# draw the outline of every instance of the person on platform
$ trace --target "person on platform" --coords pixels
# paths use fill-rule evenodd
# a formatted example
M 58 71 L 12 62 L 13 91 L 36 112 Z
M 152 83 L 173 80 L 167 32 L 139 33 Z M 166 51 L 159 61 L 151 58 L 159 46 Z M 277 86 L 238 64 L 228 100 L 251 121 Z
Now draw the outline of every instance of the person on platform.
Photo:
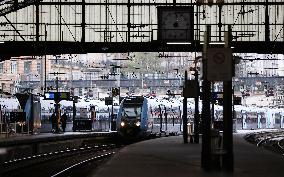
M 61 124 L 63 132 L 65 132 L 67 120 L 67 116 L 65 112 L 61 117 Z
M 52 127 L 52 132 L 54 133 L 56 130 L 56 125 L 57 127 L 56 123 L 57 125 L 55 113 L 53 113 L 50 118 L 51 119 Z

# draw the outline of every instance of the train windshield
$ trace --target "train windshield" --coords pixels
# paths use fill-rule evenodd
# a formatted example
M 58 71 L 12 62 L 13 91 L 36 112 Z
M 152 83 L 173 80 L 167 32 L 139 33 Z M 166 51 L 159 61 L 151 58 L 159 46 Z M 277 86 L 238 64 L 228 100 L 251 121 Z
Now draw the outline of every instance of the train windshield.
M 125 107 L 123 110 L 123 115 L 126 117 L 131 118 L 135 118 L 140 117 L 141 113 L 141 107 Z

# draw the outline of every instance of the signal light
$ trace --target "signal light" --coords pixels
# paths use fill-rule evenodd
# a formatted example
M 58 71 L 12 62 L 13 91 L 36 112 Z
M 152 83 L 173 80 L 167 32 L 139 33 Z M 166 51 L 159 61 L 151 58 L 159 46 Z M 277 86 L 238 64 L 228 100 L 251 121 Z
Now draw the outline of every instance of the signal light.
M 114 97 L 119 95 L 120 93 L 120 92 L 119 88 L 112 88 L 112 96 Z

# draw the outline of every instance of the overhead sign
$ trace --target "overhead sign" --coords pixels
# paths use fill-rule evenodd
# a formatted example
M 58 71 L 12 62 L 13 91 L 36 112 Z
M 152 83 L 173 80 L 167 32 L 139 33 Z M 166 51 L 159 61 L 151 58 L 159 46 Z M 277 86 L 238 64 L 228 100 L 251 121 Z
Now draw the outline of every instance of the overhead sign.
M 213 97 L 214 100 L 223 99 L 223 92 L 214 92 L 212 93 Z
M 207 70 L 207 79 L 210 81 L 231 81 L 232 79 L 233 70 L 232 55 L 232 49 L 230 48 L 209 48 L 208 51 Z
M 58 92 L 59 96 L 59 99 L 62 100 L 70 100 L 70 92 Z
M 70 100 L 70 92 L 45 92 L 44 95 L 45 100 Z
M 55 98 L 55 92 L 45 92 L 44 95 L 44 99 L 47 100 L 54 100 Z

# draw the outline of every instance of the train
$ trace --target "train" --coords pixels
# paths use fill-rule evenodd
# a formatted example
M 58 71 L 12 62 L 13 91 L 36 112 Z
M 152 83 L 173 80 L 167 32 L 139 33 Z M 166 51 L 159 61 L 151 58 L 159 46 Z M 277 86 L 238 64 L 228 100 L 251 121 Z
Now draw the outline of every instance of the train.
M 119 134 L 124 137 L 135 137 L 144 136 L 150 133 L 148 130 L 148 102 L 146 98 L 142 97 L 127 97 L 122 100 L 119 107 L 117 115 L 116 123 L 116 127 Z
M 171 134 L 178 134 L 181 130 L 181 121 L 180 117 L 174 115 L 169 113 L 170 112 L 174 113 L 173 109 L 167 109 L 165 105 L 163 106 L 164 110 L 163 111 L 160 104 L 158 107 L 160 109 L 152 108 L 153 104 L 149 104 L 148 99 L 142 96 L 133 96 L 124 98 L 121 102 L 118 110 L 116 122 L 117 132 L 122 136 L 127 138 L 134 137 L 148 137 L 152 135 L 154 136 L 163 133 L 164 135 Z M 170 118 L 172 121 L 167 122 Z
M 1 131 L 0 134 L 7 126 L 13 127 L 13 130 L 23 132 L 35 134 L 40 132 L 41 126 L 41 106 L 40 97 L 36 95 L 16 94 L 18 98 L 20 98 L 21 102 L 19 104 L 19 102 L 16 98 L 6 97 L 0 97 L 0 127 Z

